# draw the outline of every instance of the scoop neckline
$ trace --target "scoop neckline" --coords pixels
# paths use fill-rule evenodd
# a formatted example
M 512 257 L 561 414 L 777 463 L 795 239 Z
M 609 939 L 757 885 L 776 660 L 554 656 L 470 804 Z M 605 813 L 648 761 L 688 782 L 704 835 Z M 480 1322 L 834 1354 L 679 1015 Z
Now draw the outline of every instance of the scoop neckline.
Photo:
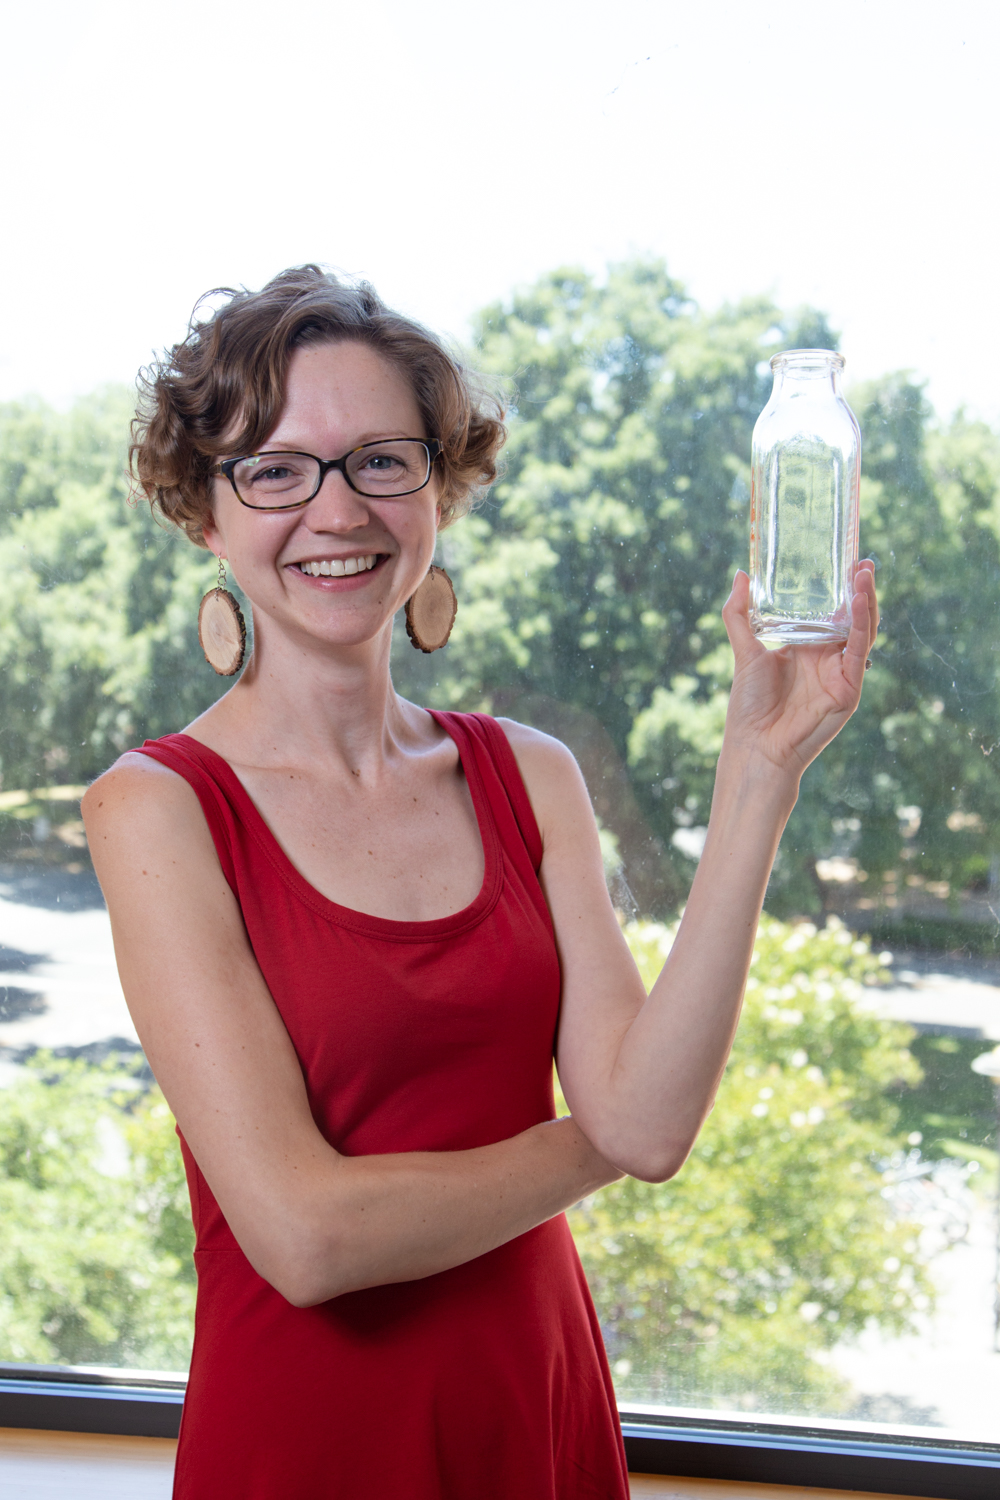
M 463 730 L 456 735 L 449 716 L 433 710 L 425 710 L 455 743 L 472 798 L 484 857 L 484 875 L 479 891 L 469 904 L 453 914 L 423 921 L 408 921 L 365 913 L 333 901 L 311 884 L 288 857 L 251 795 L 227 760 L 205 743 L 182 731 L 166 738 L 190 743 L 199 757 L 207 760 L 215 769 L 243 823 L 280 878 L 308 906 L 324 918 L 350 930 L 397 941 L 430 941 L 441 937 L 458 935 L 480 923 L 498 902 L 502 880 L 502 866 L 497 833 L 469 734 Z

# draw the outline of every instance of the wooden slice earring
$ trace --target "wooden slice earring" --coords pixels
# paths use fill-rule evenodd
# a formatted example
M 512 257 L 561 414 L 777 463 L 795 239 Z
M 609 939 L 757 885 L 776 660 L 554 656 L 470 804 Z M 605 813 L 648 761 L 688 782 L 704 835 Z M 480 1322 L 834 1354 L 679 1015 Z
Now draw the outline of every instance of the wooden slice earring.
M 243 615 L 235 596 L 225 588 L 226 576 L 222 558 L 219 557 L 219 583 L 202 598 L 198 618 L 198 637 L 207 662 L 219 676 L 234 676 L 243 664 L 245 653 L 246 629 Z
M 412 645 L 426 654 L 442 648 L 449 639 L 457 613 L 457 600 L 451 580 L 443 568 L 432 565 L 424 579 L 406 604 L 405 611 L 406 630 Z

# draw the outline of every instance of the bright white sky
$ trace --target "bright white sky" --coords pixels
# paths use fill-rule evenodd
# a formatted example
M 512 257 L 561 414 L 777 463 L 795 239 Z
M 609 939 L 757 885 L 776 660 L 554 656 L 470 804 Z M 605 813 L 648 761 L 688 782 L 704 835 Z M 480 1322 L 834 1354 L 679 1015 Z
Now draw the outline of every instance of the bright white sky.
M 0 400 L 33 391 L 60 402 L 107 379 L 129 379 L 152 350 L 180 336 L 196 296 L 216 284 L 258 285 L 283 266 L 313 259 L 369 277 L 386 299 L 441 330 L 462 337 L 470 311 L 560 263 L 600 266 L 635 252 L 659 254 L 706 306 L 764 291 L 786 306 L 813 300 L 843 332 L 849 377 L 909 367 L 928 379 L 931 399 L 945 413 L 959 403 L 1000 422 L 1000 303 L 996 288 L 999 7 L 994 0 L 691 0 L 423 0 L 240 0 L 49 0 L 43 5 L 7 5 L 0 29 L 5 64 L 0 122 L 6 231 L 0 240 Z

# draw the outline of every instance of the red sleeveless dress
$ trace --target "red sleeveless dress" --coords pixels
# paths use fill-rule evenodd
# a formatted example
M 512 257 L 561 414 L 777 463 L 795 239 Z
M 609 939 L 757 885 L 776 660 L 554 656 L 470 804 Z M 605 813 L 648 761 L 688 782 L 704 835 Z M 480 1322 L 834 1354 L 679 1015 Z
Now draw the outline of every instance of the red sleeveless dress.
M 478 1259 L 424 1279 L 358 1291 L 305 1310 L 293 1307 L 251 1268 L 183 1139 L 195 1228 L 198 1284 L 195 1341 L 176 1466 L 174 1500 L 512 1500 L 628 1500 L 625 1458 L 600 1330 L 566 1220 L 561 1215 Z M 240 904 L 254 953 L 300 1059 L 315 1120 L 327 1141 L 346 1155 L 459 1150 L 504 1140 L 553 1115 L 552 1059 L 561 977 L 551 923 L 537 876 L 542 851 L 537 825 L 511 749 L 500 727 L 486 715 L 433 714 L 458 747 L 486 853 L 483 886 L 472 904 L 450 917 L 409 923 L 361 914 L 324 899 L 290 863 L 228 763 L 183 733 L 144 744 L 143 751 L 185 778 L 199 797 L 223 871 Z

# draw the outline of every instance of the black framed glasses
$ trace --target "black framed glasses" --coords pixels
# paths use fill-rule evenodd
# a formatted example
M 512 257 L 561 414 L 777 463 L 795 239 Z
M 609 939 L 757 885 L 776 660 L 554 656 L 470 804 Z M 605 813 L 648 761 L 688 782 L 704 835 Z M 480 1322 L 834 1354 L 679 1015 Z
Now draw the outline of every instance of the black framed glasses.
M 323 460 L 311 454 L 289 451 L 268 451 L 222 461 L 211 472 L 227 478 L 241 503 L 250 508 L 271 511 L 293 509 L 307 504 L 318 492 L 328 472 L 338 470 L 352 490 L 363 496 L 395 498 L 418 492 L 428 484 L 434 461 L 444 449 L 440 441 L 403 438 L 363 444 L 337 459 Z

